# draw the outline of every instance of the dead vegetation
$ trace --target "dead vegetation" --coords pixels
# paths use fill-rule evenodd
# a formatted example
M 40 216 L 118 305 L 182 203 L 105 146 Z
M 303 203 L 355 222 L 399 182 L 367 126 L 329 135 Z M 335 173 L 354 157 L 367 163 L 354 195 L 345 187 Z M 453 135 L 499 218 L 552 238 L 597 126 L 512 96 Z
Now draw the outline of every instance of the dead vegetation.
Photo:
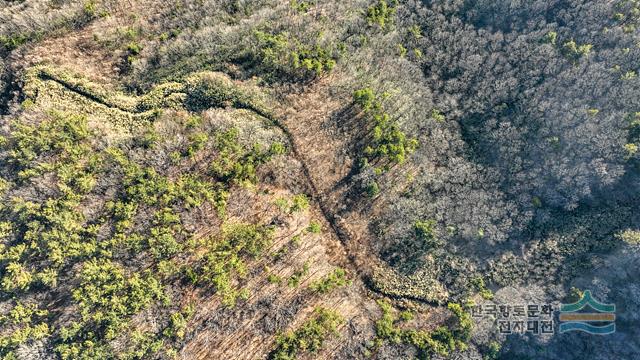
M 616 267 L 609 253 L 619 253 L 633 263 L 637 226 L 638 148 L 637 45 L 638 11 L 636 1 L 592 2 L 535 1 L 528 3 L 442 1 L 246 1 L 212 0 L 171 3 L 148 1 L 0 1 L 0 51 L 1 145 L 0 270 L 4 294 L 0 298 L 0 355 L 28 358 L 45 354 L 66 358 L 392 358 L 495 355 L 501 350 L 492 329 L 479 328 L 480 336 L 470 337 L 466 306 L 515 285 L 526 299 L 526 284 L 536 284 L 535 298 L 561 298 L 574 280 L 622 299 L 635 285 L 592 275 L 599 264 Z M 509 345 L 502 350 L 506 357 L 536 353 L 536 342 Z M 563 349 L 566 342 L 552 340 L 549 349 Z M 629 357 L 615 343 L 610 354 Z

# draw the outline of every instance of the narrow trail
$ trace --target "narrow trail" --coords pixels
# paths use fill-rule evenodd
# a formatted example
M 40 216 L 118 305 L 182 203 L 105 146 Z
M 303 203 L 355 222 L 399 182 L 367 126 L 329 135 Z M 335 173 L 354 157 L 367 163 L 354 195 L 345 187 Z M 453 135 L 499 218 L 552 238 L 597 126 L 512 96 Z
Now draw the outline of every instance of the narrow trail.
M 291 146 L 291 149 L 293 156 L 301 165 L 305 180 L 312 193 L 311 196 L 312 200 L 317 203 L 323 217 L 330 226 L 333 233 L 343 246 L 353 270 L 362 278 L 363 272 L 364 271 L 357 266 L 356 256 L 349 251 L 348 242 L 348 231 L 335 220 L 335 218 L 326 205 L 319 190 L 312 177 L 308 166 L 301 154 L 295 142 L 295 138 L 286 126 L 272 116 L 269 120 L 285 134 Z
M 270 113 L 260 113 L 258 114 L 268 119 L 273 125 L 277 127 L 286 135 L 287 139 L 291 145 L 291 149 L 293 156 L 301 165 L 305 179 L 312 193 L 311 197 L 318 205 L 323 217 L 330 226 L 333 233 L 340 243 L 345 252 L 351 269 L 363 283 L 367 290 L 393 300 L 407 300 L 425 304 L 433 305 L 439 303 L 436 301 L 430 301 L 424 298 L 407 294 L 395 294 L 387 292 L 377 286 L 373 278 L 374 267 L 368 266 L 362 266 L 361 264 L 372 263 L 371 259 L 366 259 L 362 260 L 361 256 L 367 256 L 369 252 L 357 253 L 352 248 L 350 242 L 350 231 L 343 225 L 336 218 L 324 199 L 325 195 L 319 189 L 313 178 L 310 170 L 295 141 L 296 138 L 285 124 Z
M 350 239 L 349 231 L 336 218 L 324 199 L 324 194 L 319 190 L 317 185 L 314 181 L 309 168 L 296 143 L 296 138 L 285 124 L 276 117 L 273 112 L 254 105 L 249 102 L 235 104 L 237 108 L 251 111 L 264 118 L 272 125 L 278 128 L 286 137 L 290 145 L 293 157 L 300 163 L 305 182 L 311 193 L 311 200 L 316 203 L 325 221 L 329 224 L 332 233 L 338 240 L 346 255 L 351 272 L 357 275 L 368 290 L 389 298 L 399 300 L 410 300 L 425 303 L 430 303 L 422 298 L 404 295 L 390 294 L 380 289 L 373 283 L 371 276 L 373 269 L 357 265 L 367 261 L 358 261 L 358 257 L 367 254 L 354 254 L 349 245 Z M 41 71 L 38 75 L 40 79 L 57 83 L 67 90 L 107 107 L 133 114 L 141 114 L 151 110 L 130 109 L 107 100 L 101 97 L 45 72 Z
M 138 114 L 143 113 L 143 111 L 133 110 L 125 108 L 114 103 L 106 100 L 96 95 L 77 87 L 67 82 L 57 78 L 45 72 L 40 72 L 38 75 L 40 79 L 48 81 L 52 81 L 60 85 L 69 91 L 73 92 L 101 105 L 111 108 L 114 108 L 121 111 L 133 114 Z

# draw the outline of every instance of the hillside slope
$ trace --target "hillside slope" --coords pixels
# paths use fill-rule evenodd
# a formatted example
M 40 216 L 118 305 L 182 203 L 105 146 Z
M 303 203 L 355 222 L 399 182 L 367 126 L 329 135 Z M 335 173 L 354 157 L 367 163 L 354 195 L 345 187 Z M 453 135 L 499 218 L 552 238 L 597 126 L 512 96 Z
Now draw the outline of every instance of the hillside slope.
M 483 359 L 633 359 L 639 356 L 638 300 L 640 95 L 638 83 L 640 5 L 635 1 L 431 1 L 215 0 L 171 2 L 102 0 L 0 1 L 0 356 L 9 359 L 167 359 L 365 359 L 444 358 Z M 475 305 L 561 304 L 576 301 L 588 289 L 602 302 L 617 304 L 616 333 L 600 337 L 575 332 L 558 334 L 558 312 L 553 312 L 555 335 L 501 334 L 495 317 L 472 317 Z

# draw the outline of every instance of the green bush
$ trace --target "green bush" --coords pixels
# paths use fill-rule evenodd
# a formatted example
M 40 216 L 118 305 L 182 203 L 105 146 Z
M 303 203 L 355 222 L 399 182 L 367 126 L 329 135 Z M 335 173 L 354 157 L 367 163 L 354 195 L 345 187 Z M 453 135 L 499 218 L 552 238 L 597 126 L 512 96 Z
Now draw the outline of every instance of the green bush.
M 447 307 L 456 317 L 458 321 L 457 325 L 453 332 L 454 337 L 459 344 L 463 344 L 470 339 L 471 335 L 471 331 L 473 326 L 473 321 L 470 314 L 466 312 L 462 305 L 455 303 L 449 303 Z
M 238 184 L 249 183 L 255 183 L 257 179 L 256 171 L 258 167 L 271 159 L 274 149 L 264 151 L 259 144 L 254 144 L 251 150 L 247 151 L 237 141 L 239 133 L 237 129 L 234 128 L 222 133 L 216 134 L 214 146 L 218 152 L 216 159 L 212 163 L 210 169 L 213 176 L 223 183 L 234 183 Z
M 275 284 L 279 284 L 282 282 L 282 278 L 274 274 L 269 274 L 267 278 L 267 281 L 270 283 Z
M 308 197 L 304 194 L 298 194 L 292 197 L 292 205 L 290 209 L 290 212 L 298 212 L 303 211 L 308 209 L 310 205 Z
M 337 327 L 344 322 L 343 318 L 335 312 L 324 308 L 316 308 L 314 312 L 313 317 L 297 329 L 276 337 L 275 349 L 269 355 L 269 360 L 290 360 L 297 359 L 298 355 L 305 353 L 317 353 L 322 347 L 327 338 L 331 335 L 337 334 Z
M 355 91 L 353 95 L 354 101 L 357 105 L 359 105 L 362 110 L 366 112 L 371 110 L 375 107 L 379 107 L 382 105 L 376 100 L 376 96 L 371 88 L 364 88 Z
M 38 169 L 38 164 L 35 160 L 39 158 L 63 157 L 68 161 L 73 162 L 87 150 L 86 142 L 91 134 L 87 126 L 87 119 L 83 116 L 52 113 L 51 118 L 35 126 L 31 125 L 15 124 L 12 127 L 11 135 L 3 147 L 8 148 L 9 161 L 23 169 Z
M 88 256 L 96 251 L 94 228 L 85 226 L 83 214 L 78 210 L 78 199 L 51 199 L 44 204 L 29 202 L 17 198 L 12 201 L 11 217 L 18 220 L 14 227 L 20 231 L 15 234 L 22 241 L 0 252 L 0 259 L 13 260 L 6 263 L 2 261 L 0 265 L 4 267 L 3 283 L 6 291 L 25 290 L 34 279 L 33 271 L 48 271 L 47 277 L 51 279 L 51 271 L 56 271 L 72 260 Z M 21 263 L 20 259 L 29 259 L 30 270 Z M 46 261 L 38 268 L 42 260 Z
M 307 231 L 310 233 L 317 234 L 321 233 L 322 229 L 322 227 L 320 223 L 316 221 L 311 221 L 308 227 L 307 226 Z
M 271 144 L 269 152 L 272 156 L 281 155 L 286 153 L 286 149 L 285 145 L 279 142 L 275 142 Z
M 431 115 L 432 116 L 430 117 L 439 122 L 444 122 L 445 120 L 445 116 L 437 109 L 432 109 Z
M 185 208 L 192 208 L 201 206 L 207 201 L 216 203 L 220 197 L 220 189 L 216 189 L 216 186 L 211 182 L 194 175 L 181 175 L 175 183 L 175 197 L 183 203 Z
M 212 286 L 221 297 L 224 304 L 232 307 L 243 292 L 232 285 L 233 276 L 244 277 L 246 274 L 246 266 L 244 259 L 258 257 L 271 243 L 273 234 L 271 228 L 263 226 L 247 224 L 234 224 L 225 226 L 220 237 L 210 239 L 205 243 L 206 251 L 195 268 L 188 268 L 189 275 L 195 283 Z
M 376 333 L 376 343 L 379 347 L 383 341 L 389 341 L 396 344 L 405 344 L 414 346 L 419 352 L 419 358 L 430 358 L 435 354 L 446 356 L 452 351 L 458 348 L 462 349 L 466 348 L 465 341 L 469 340 L 471 325 L 471 318 L 469 314 L 463 311 L 461 307 L 457 304 L 449 304 L 449 308 L 454 314 L 458 321 L 453 330 L 443 326 L 437 328 L 430 332 L 422 330 L 408 329 L 400 328 L 397 324 L 399 320 L 393 316 L 393 306 L 387 300 L 380 300 L 377 304 L 381 307 L 382 313 L 382 317 L 375 323 Z
M 624 231 L 617 234 L 615 236 L 628 244 L 632 245 L 636 245 L 640 244 L 640 231 L 628 229 Z
M 0 210 L 0 290 L 8 296 L 40 299 L 52 288 L 69 296 L 64 309 L 73 308 L 70 318 L 50 335 L 47 330 L 55 320 L 44 316 L 34 320 L 30 327 L 17 324 L 6 325 L 11 334 L 0 334 L 0 357 L 9 356 L 15 347 L 26 341 L 47 337 L 55 349 L 56 356 L 64 359 L 139 358 L 167 350 L 183 337 L 188 317 L 182 311 L 169 317 L 167 328 L 145 332 L 129 322 L 134 316 L 151 307 L 164 313 L 167 305 L 164 289 L 167 280 L 176 280 L 183 270 L 196 284 L 214 289 L 228 306 L 249 293 L 237 287 L 234 281 L 246 275 L 246 260 L 260 255 L 271 241 L 272 233 L 268 227 L 247 224 L 225 225 L 221 234 L 201 243 L 191 238 L 192 231 L 183 226 L 183 217 L 191 215 L 193 209 L 209 201 L 222 213 L 231 187 L 237 182 L 256 181 L 256 168 L 272 156 L 284 153 L 287 149 L 278 142 L 266 150 L 257 145 L 247 149 L 239 143 L 237 128 L 212 136 L 200 130 L 200 120 L 189 119 L 182 130 L 189 135 L 191 156 L 205 147 L 214 149 L 214 163 L 226 156 L 229 165 L 220 178 L 211 173 L 187 174 L 184 167 L 156 165 L 158 135 L 152 126 L 140 129 L 145 139 L 123 139 L 104 149 L 105 141 L 89 130 L 86 117 L 62 113 L 52 113 L 33 122 L 20 119 L 10 125 L 9 135 L 1 139 L 0 150 L 5 160 L 0 167 L 6 178 L 0 179 L 0 195 L 5 200 Z M 116 351 L 111 344 L 122 336 L 127 337 L 126 343 Z M 163 139 L 162 150 L 178 144 Z M 15 194 L 32 194 L 22 199 Z M 41 185 L 46 185 L 46 191 L 39 190 Z
M 8 262 L 4 268 L 4 273 L 2 279 L 2 288 L 5 292 L 9 292 L 24 291 L 30 286 L 33 281 L 33 274 L 28 270 L 24 264 L 17 262 Z
M 548 43 L 554 45 L 556 45 L 557 39 L 557 32 L 553 31 L 551 31 L 547 33 L 543 39 L 543 42 Z
M 311 284 L 310 287 L 313 290 L 319 293 L 324 294 L 329 292 L 336 288 L 348 285 L 351 283 L 347 278 L 345 269 L 338 268 L 323 278 Z
M 332 70 L 335 66 L 340 53 L 335 46 L 323 46 L 318 44 L 308 45 L 302 42 L 286 33 L 271 34 L 260 31 L 254 33 L 259 49 L 259 56 L 255 59 L 260 62 L 267 72 L 273 73 L 277 76 L 288 76 L 294 78 L 306 78 L 319 76 Z
M 0 315 L 0 327 L 9 331 L 4 331 L 0 338 L 0 355 L 4 359 L 16 359 L 14 351 L 18 346 L 27 342 L 42 339 L 50 335 L 51 330 L 49 326 L 46 322 L 46 318 L 50 313 L 46 310 L 41 309 L 35 304 L 17 302 L 6 315 Z
M 414 223 L 414 232 L 415 236 L 420 243 L 422 248 L 427 251 L 429 251 L 441 247 L 444 243 L 436 236 L 436 224 L 435 220 L 419 221 L 419 220 Z
M 309 265 L 306 261 L 303 265 L 302 269 L 297 270 L 289 277 L 288 282 L 288 286 L 291 287 L 298 287 L 303 277 L 307 276 L 309 272 Z
M 373 198 L 380 194 L 381 191 L 379 186 L 377 182 L 376 181 L 372 181 L 366 186 L 365 190 L 368 196 L 372 198 Z
M 238 105 L 242 96 L 239 90 L 228 77 L 221 74 L 210 72 L 203 72 L 188 77 L 185 82 L 185 89 L 187 96 L 185 103 L 186 107 L 192 111 L 200 111 L 215 107 L 222 107 Z
M 391 5 L 385 0 L 379 0 L 376 4 L 369 7 L 366 12 L 366 18 L 370 26 L 371 25 L 378 25 L 381 29 L 385 29 L 392 25 L 394 21 L 396 13 L 397 0 L 392 0 Z
M 136 144 L 146 149 L 153 149 L 160 139 L 157 132 L 151 127 L 148 127 L 141 135 L 139 138 L 136 138 Z
M 185 307 L 185 308 L 178 312 L 176 312 L 171 315 L 169 325 L 164 329 L 163 334 L 168 337 L 174 337 L 181 340 L 184 339 L 186 330 L 187 324 L 191 317 L 193 316 L 195 309 L 193 305 L 189 305 Z
M 368 162 L 381 159 L 393 163 L 399 164 L 404 162 L 407 156 L 417 149 L 418 143 L 416 139 L 407 138 L 406 134 L 400 130 L 399 126 L 396 120 L 392 120 L 390 115 L 384 111 L 381 100 L 375 96 L 373 90 L 369 88 L 357 90 L 353 93 L 353 102 L 360 107 L 365 114 L 366 118 L 373 123 L 372 133 L 370 139 L 369 144 L 364 150 L 365 160 Z
M 15 49 L 24 44 L 33 40 L 41 37 L 43 35 L 34 33 L 35 34 L 20 33 L 16 33 L 18 34 L 13 34 L 8 36 L 4 35 L 0 35 L 0 45 L 6 51 L 10 51 Z
M 486 300 L 490 300 L 493 299 L 493 293 L 487 288 L 483 278 L 481 277 L 476 277 L 471 280 L 472 287 L 473 286 L 477 292 L 480 294 L 482 298 Z
M 189 144 L 186 151 L 186 156 L 193 157 L 198 152 L 203 149 L 209 138 L 207 134 L 202 132 L 198 132 L 189 135 L 188 140 Z
M 107 259 L 93 259 L 84 263 L 80 276 L 80 285 L 72 291 L 73 298 L 77 303 L 82 321 L 94 332 L 103 333 L 106 339 L 113 339 L 126 324 L 126 318 L 149 306 L 154 300 L 161 300 L 165 298 L 164 292 L 159 283 L 150 273 L 141 274 L 137 273 L 129 274 L 121 267 Z
M 292 0 L 290 1 L 290 5 L 295 11 L 306 13 L 311 7 L 316 5 L 316 0 L 310 0 L 312 1 L 304 0 Z
M 579 45 L 573 40 L 565 42 L 562 46 L 562 53 L 568 58 L 575 61 L 579 59 L 584 56 L 588 56 L 592 49 L 594 45 L 588 44 Z
M 501 348 L 501 344 L 495 341 L 491 341 L 493 342 L 490 342 L 487 348 L 484 352 L 484 359 L 487 360 L 495 360 L 499 359 L 500 355 Z

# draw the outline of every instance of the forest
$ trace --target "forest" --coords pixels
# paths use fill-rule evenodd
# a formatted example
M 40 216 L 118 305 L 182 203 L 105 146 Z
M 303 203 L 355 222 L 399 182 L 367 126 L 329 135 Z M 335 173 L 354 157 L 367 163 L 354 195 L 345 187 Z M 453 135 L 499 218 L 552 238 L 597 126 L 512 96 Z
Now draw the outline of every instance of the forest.
M 585 359 L 635 359 L 640 357 L 640 213 L 640 1 L 536 0 L 185 0 L 169 2 L 142 0 L 0 0 L 0 359 Z M 602 337 L 578 332 L 558 333 L 560 305 L 578 301 L 587 290 L 603 303 L 616 305 L 616 332 Z M 475 316 L 477 305 L 513 306 L 548 303 L 554 310 L 554 333 L 500 332 L 500 316 Z

